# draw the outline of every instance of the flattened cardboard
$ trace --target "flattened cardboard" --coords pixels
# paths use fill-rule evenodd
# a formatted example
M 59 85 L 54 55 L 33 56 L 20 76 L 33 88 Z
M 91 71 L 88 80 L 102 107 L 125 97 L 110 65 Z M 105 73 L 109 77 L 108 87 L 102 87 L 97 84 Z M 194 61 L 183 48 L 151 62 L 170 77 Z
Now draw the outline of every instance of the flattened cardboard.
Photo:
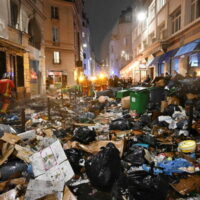
M 8 133 L 4 133 L 3 137 L 0 138 L 2 140 L 10 144 L 15 144 L 22 139 L 18 136 L 13 134 Z
M 58 140 L 52 144 L 48 147 L 39 152 L 36 153 L 31 156 L 31 160 L 33 168 L 34 175 L 38 180 L 51 181 L 60 181 L 64 183 L 69 181 L 74 175 L 73 169 L 72 168 L 67 158 L 61 145 L 59 140 Z

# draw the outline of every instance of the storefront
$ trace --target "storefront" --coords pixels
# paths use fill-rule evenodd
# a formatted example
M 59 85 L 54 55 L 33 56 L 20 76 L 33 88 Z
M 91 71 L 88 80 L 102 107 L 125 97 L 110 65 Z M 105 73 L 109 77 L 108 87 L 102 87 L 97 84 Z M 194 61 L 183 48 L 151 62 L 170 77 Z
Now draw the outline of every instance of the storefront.
M 51 70 L 52 71 L 48 71 L 47 86 L 48 87 L 49 85 L 53 85 L 57 88 L 61 88 L 61 87 L 63 88 L 67 86 L 67 74 L 65 72 L 61 71 L 57 71 Z

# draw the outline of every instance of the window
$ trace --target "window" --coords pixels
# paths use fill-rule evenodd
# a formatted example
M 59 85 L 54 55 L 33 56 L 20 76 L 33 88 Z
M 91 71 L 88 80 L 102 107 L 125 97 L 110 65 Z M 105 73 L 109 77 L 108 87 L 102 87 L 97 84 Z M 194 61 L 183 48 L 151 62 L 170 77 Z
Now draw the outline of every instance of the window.
M 18 22 L 19 8 L 17 1 L 11 0 L 10 8 L 11 12 L 11 26 L 15 28 L 20 28 L 16 26 L 18 26 Z
M 60 64 L 61 62 L 60 56 L 60 52 L 58 51 L 54 51 L 53 56 L 53 60 L 54 64 Z
M 193 21 L 199 17 L 200 17 L 200 0 L 191 0 L 191 21 Z
M 149 14 L 149 20 L 151 21 L 155 16 L 155 0 L 154 0 L 151 5 L 150 5 L 148 10 Z
M 51 18 L 54 19 L 59 19 L 59 14 L 58 7 L 53 7 L 52 5 L 51 10 Z
M 123 39 L 124 46 L 128 46 L 128 39 L 129 38 L 125 37 Z
M 165 23 L 164 23 L 158 27 L 159 37 L 160 40 L 164 40 L 166 36 L 166 34 Z
M 59 42 L 59 38 L 58 35 L 59 37 L 59 32 L 57 27 L 53 27 L 52 30 L 52 41 L 56 43 Z
M 153 31 L 149 36 L 149 44 L 153 44 L 155 42 L 156 38 L 155 37 L 155 33 Z
M 193 54 L 189 56 L 189 63 L 190 67 L 200 67 L 200 54 L 196 53 L 198 54 Z
M 181 28 L 181 9 L 179 9 L 172 15 L 171 20 L 172 18 L 172 34 L 180 30 Z
M 166 0 L 157 0 L 157 11 L 158 11 L 166 4 Z

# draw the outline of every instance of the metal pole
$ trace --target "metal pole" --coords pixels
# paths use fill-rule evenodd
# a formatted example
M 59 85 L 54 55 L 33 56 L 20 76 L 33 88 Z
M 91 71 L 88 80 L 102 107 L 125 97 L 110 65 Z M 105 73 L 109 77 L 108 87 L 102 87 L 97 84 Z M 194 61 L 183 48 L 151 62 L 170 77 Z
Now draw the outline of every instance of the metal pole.
M 25 131 L 25 120 L 26 122 L 25 115 L 25 108 L 22 108 L 21 113 L 21 121 L 22 127 L 22 131 Z
M 50 99 L 48 97 L 47 101 L 48 113 L 48 120 L 51 120 L 51 115 L 50 114 L 51 110 Z

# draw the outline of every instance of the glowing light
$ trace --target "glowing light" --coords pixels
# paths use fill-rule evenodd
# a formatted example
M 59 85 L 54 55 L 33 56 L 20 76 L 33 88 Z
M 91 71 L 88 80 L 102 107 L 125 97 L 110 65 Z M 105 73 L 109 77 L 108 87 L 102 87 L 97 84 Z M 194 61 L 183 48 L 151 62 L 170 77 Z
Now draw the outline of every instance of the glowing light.
M 87 44 L 85 42 L 83 45 L 83 48 L 87 48 Z
M 97 78 L 98 77 L 94 76 L 92 77 L 91 78 L 92 83 L 93 82 L 97 80 Z
M 138 21 L 144 21 L 146 18 L 146 13 L 143 11 L 142 11 L 138 13 L 137 16 Z
M 100 73 L 99 78 L 101 79 L 103 79 L 107 76 L 103 73 Z
M 83 82 L 85 79 L 85 77 L 81 75 L 79 78 L 79 82 Z

